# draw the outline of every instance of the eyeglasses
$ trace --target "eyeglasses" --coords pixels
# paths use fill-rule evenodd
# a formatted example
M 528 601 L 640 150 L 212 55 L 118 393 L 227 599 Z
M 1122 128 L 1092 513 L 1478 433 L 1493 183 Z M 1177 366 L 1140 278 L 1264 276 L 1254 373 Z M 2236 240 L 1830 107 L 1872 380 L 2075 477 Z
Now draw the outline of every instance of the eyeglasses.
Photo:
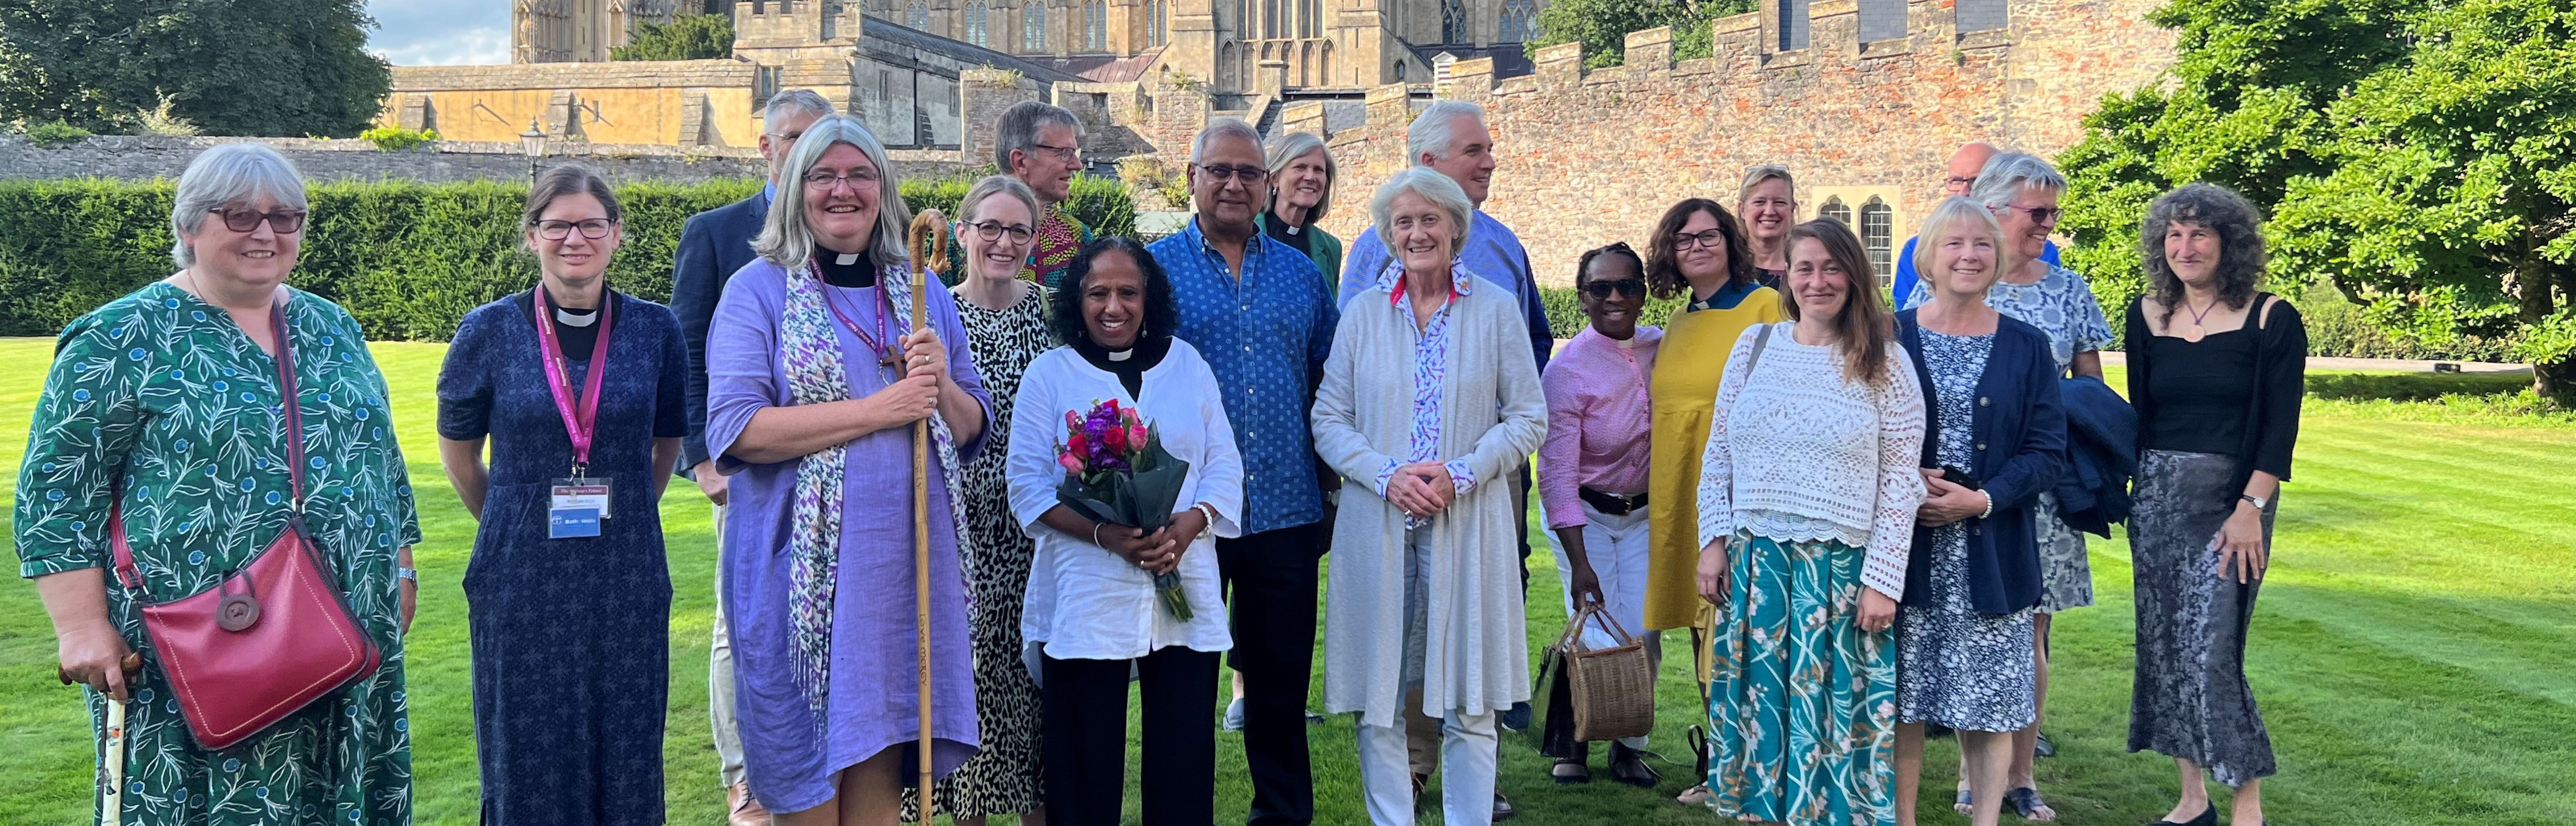
M 1610 298 L 1615 294 L 1630 297 L 1642 297 L 1646 292 L 1646 285 L 1640 280 L 1633 277 L 1612 281 L 1593 280 L 1585 283 L 1584 290 L 1589 296 L 1597 300 Z
M 1677 251 L 1689 250 L 1695 246 L 1700 247 L 1717 248 L 1723 245 L 1725 236 L 1722 230 L 1714 228 L 1697 233 L 1678 235 L 1671 242 L 1672 248 Z
M 1269 175 L 1268 170 L 1260 167 L 1236 167 L 1194 164 L 1193 166 L 1218 183 L 1222 184 L 1230 179 L 1240 181 L 1248 186 L 1257 185 Z
M 1078 163 L 1081 158 L 1081 151 L 1079 147 L 1062 147 L 1039 143 L 1033 143 L 1035 148 L 1048 154 L 1065 163 Z
M 874 169 L 852 170 L 849 175 L 838 175 L 828 172 L 810 172 L 803 177 L 804 183 L 810 188 L 827 190 L 845 182 L 851 183 L 855 189 L 878 185 L 882 176 Z
M 1026 244 L 1033 238 L 1034 232 L 1032 228 L 1019 224 L 1006 224 L 990 221 L 969 223 L 960 221 L 961 233 L 964 228 L 972 228 L 978 237 L 987 242 L 995 241 L 1007 234 L 1014 245 Z
M 299 232 L 307 217 L 305 211 L 286 209 L 268 212 L 246 209 L 232 209 L 217 207 L 208 212 L 222 216 L 224 224 L 231 231 L 244 233 L 253 232 L 261 222 L 266 221 L 274 231 L 280 234 L 293 234 Z
M 576 228 L 585 239 L 598 240 L 608 236 L 614 224 L 607 219 L 588 219 L 577 222 L 554 220 L 540 221 L 535 228 L 540 238 L 555 241 L 566 240 Z
M 2057 207 L 2026 207 L 2014 205 L 2007 205 L 1999 208 L 2003 210 L 2018 211 L 2028 214 L 2033 222 L 2039 224 L 2048 224 L 2063 216 L 2065 212 L 2063 208 Z

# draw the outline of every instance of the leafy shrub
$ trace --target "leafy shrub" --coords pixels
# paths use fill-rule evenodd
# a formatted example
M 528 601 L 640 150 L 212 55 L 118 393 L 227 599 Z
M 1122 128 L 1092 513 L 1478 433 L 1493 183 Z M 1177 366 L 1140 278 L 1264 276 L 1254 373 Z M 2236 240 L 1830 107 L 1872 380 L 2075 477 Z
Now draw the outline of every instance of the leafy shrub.
M 88 130 L 59 121 L 54 121 L 34 125 L 25 130 L 25 137 L 36 146 L 52 148 L 76 142 L 94 136 Z
M 137 134 L 150 136 L 191 137 L 201 134 L 201 128 L 188 118 L 175 114 L 173 110 L 176 103 L 175 96 L 165 92 L 159 95 L 157 106 L 151 109 L 138 110 L 133 118 Z
M 667 24 L 643 22 L 628 44 L 611 48 L 611 59 L 615 61 L 655 61 L 721 59 L 729 57 L 736 37 L 730 14 L 682 14 Z
M 436 141 L 439 137 L 435 130 L 415 130 L 389 126 L 369 129 L 359 134 L 359 139 L 373 143 L 380 151 L 393 152 L 407 151 Z
M 468 310 L 534 284 L 535 266 L 515 228 L 527 194 L 523 183 L 382 181 L 317 184 L 308 191 L 312 209 L 292 284 L 343 304 L 378 340 L 445 340 Z M 171 273 L 169 214 L 174 185 L 93 180 L 0 181 L 0 250 L 0 336 L 52 335 L 72 318 Z M 686 185 L 638 181 L 617 187 L 626 215 L 625 241 L 610 269 L 610 281 L 619 289 L 654 301 L 668 300 L 673 259 L 684 222 L 690 215 L 740 200 L 760 190 L 756 180 L 728 180 Z M 1114 180 L 1077 178 L 1071 205 L 1077 217 L 1106 233 L 1133 232 L 1133 209 Z M 953 210 L 966 181 L 906 181 L 902 189 L 908 204 Z

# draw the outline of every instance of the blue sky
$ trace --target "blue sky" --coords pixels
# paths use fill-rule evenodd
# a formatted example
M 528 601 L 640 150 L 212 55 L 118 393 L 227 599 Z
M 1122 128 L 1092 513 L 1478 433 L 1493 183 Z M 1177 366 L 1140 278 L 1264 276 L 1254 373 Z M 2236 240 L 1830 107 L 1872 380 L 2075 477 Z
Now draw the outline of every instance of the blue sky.
M 369 50 L 383 56 L 396 65 L 460 65 L 508 63 L 510 0 L 367 0 L 368 13 L 378 21 L 378 29 L 369 33 Z

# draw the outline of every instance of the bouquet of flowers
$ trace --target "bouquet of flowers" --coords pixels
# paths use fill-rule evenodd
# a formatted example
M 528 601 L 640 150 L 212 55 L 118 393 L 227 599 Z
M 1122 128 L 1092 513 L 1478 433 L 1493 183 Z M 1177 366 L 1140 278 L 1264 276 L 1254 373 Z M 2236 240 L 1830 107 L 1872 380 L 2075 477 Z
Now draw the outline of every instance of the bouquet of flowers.
M 1167 453 L 1156 430 L 1142 422 L 1137 410 L 1113 399 L 1099 402 L 1086 414 L 1066 411 L 1067 438 L 1057 448 L 1057 461 L 1068 473 L 1056 490 L 1059 502 L 1095 522 L 1138 528 L 1149 534 L 1169 525 L 1190 464 Z M 1182 622 L 1194 616 L 1176 570 L 1155 575 L 1156 591 L 1164 608 Z

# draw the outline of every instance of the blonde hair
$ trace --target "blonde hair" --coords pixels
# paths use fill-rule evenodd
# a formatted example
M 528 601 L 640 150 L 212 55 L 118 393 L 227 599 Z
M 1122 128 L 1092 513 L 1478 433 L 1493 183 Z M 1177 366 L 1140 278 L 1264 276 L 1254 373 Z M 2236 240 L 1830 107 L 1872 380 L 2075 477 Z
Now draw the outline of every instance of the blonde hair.
M 1796 199 L 1794 178 L 1787 166 L 1772 164 L 1752 166 L 1748 169 L 1739 188 L 1737 201 L 1740 209 L 1742 205 L 1749 197 L 1751 190 L 1766 180 L 1776 179 L 1781 181 L 1788 187 L 1793 205 Z
M 1297 132 L 1284 134 L 1273 140 L 1268 148 L 1267 166 L 1274 189 L 1278 180 L 1291 162 L 1311 152 L 1323 152 L 1325 180 L 1319 201 L 1307 217 L 1307 223 L 1311 225 L 1321 220 L 1330 212 L 1338 176 L 1337 164 L 1322 138 L 1312 133 Z M 1263 204 L 1265 210 L 1273 209 L 1273 204 Z
M 1938 239 L 1964 222 L 1980 229 L 1995 243 L 1998 256 L 1995 265 L 1997 276 L 2001 275 L 2002 228 L 1990 209 L 1971 199 L 1963 196 L 1951 196 L 1936 205 L 1916 234 L 1920 241 L 1915 244 L 1912 262 L 1917 272 L 1928 275 L 1933 272 Z M 1901 303 L 1906 297 L 1900 296 L 1896 299 Z

